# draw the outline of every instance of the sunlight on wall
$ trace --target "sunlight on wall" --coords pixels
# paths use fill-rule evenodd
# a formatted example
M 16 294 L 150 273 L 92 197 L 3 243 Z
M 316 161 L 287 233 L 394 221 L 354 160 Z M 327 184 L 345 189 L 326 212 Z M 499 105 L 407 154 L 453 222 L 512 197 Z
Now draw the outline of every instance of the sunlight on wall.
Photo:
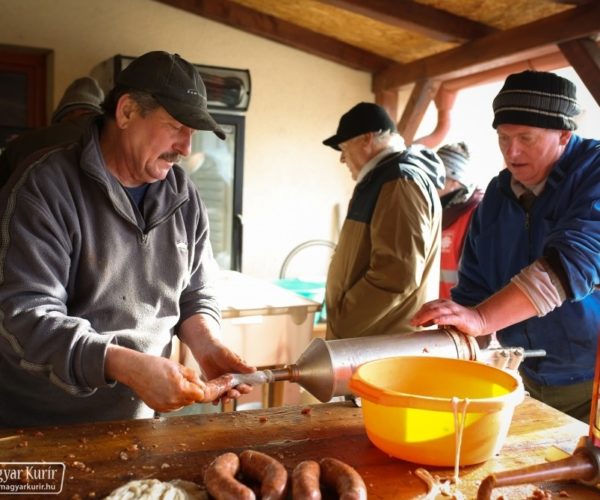
M 452 126 L 443 144 L 464 141 L 468 146 L 471 154 L 472 164 L 477 171 L 475 176 L 481 186 L 485 186 L 503 167 L 503 160 L 498 148 L 496 132 L 492 127 L 493 116 L 492 101 L 502 87 L 503 81 L 462 90 L 457 95 L 452 114 Z M 574 82 L 577 87 L 577 95 L 582 111 L 576 120 L 578 124 L 577 134 L 587 138 L 600 138 L 597 124 L 600 123 L 600 107 L 572 68 L 568 67 L 553 72 Z M 421 137 L 430 133 L 435 127 L 437 116 L 435 106 L 431 104 L 415 137 Z

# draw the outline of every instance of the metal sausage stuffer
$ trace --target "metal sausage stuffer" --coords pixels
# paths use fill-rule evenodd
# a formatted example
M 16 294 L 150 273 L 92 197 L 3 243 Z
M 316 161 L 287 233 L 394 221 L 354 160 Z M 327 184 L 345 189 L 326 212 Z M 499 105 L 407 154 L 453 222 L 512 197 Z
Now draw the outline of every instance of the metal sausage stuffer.
M 451 329 L 425 330 L 424 331 L 328 341 L 318 338 L 314 338 L 295 363 L 278 369 L 264 370 L 249 374 L 234 374 L 238 382 L 254 385 L 279 381 L 288 381 L 297 383 L 323 403 L 335 396 L 350 395 L 349 382 L 352 374 L 361 364 L 378 359 L 404 355 L 426 355 L 483 362 L 501 368 L 516 369 L 525 357 L 546 355 L 544 351 L 526 351 L 521 348 L 508 348 L 480 349 L 474 338 Z

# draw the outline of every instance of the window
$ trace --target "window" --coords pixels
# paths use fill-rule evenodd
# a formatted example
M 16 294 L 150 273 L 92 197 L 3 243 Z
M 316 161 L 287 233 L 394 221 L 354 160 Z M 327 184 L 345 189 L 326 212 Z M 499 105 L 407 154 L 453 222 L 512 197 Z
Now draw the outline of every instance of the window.
M 49 51 L 3 47 L 0 51 L 0 148 L 2 148 L 11 137 L 26 130 L 46 125 L 46 59 Z

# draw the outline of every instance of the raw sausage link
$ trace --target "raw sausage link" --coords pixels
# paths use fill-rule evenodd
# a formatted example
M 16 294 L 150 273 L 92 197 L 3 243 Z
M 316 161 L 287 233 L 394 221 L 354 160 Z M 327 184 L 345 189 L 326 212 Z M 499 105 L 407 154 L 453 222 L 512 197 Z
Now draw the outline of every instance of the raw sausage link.
M 225 393 L 231 389 L 237 384 L 232 374 L 226 374 L 209 381 L 205 383 L 204 396 L 200 402 L 212 402 L 219 398 Z
M 292 473 L 292 500 L 321 500 L 322 496 L 321 495 L 319 482 L 320 472 L 319 465 L 316 461 L 310 460 L 306 460 L 297 464 Z
M 255 500 L 255 495 L 253 491 L 238 481 L 234 477 L 238 471 L 240 466 L 240 461 L 237 455 L 230 451 L 215 458 L 208 467 L 205 473 L 204 480 L 205 486 L 209 494 L 217 500 Z
M 343 462 L 333 458 L 328 457 L 320 460 L 320 467 L 321 479 L 324 485 L 334 488 L 337 492 L 340 500 L 367 500 L 367 495 L 366 486 L 362 478 L 355 469 Z
M 279 500 L 285 498 L 287 483 L 287 472 L 285 468 L 279 461 L 264 453 L 252 450 L 244 450 L 240 455 L 240 467 L 243 474 L 261 483 L 261 487 L 260 491 L 262 500 Z

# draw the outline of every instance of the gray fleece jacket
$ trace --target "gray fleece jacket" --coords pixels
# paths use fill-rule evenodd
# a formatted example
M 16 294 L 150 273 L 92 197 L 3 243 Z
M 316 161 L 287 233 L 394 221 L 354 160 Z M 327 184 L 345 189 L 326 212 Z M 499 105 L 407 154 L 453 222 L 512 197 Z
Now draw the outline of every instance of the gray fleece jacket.
M 128 387 L 105 380 L 104 363 L 107 346 L 112 343 L 160 356 L 168 356 L 178 323 L 197 313 L 207 314 L 219 320 L 220 314 L 214 291 L 211 287 L 210 273 L 216 268 L 209 241 L 207 213 L 194 186 L 181 167 L 174 166 L 164 181 L 151 184 L 146 194 L 142 214 L 133 206 L 124 189 L 105 167 L 98 140 L 99 120 L 93 123 L 79 141 L 48 150 L 20 166 L 0 194 L 0 426 L 19 427 L 33 425 L 151 417 L 153 413 Z

